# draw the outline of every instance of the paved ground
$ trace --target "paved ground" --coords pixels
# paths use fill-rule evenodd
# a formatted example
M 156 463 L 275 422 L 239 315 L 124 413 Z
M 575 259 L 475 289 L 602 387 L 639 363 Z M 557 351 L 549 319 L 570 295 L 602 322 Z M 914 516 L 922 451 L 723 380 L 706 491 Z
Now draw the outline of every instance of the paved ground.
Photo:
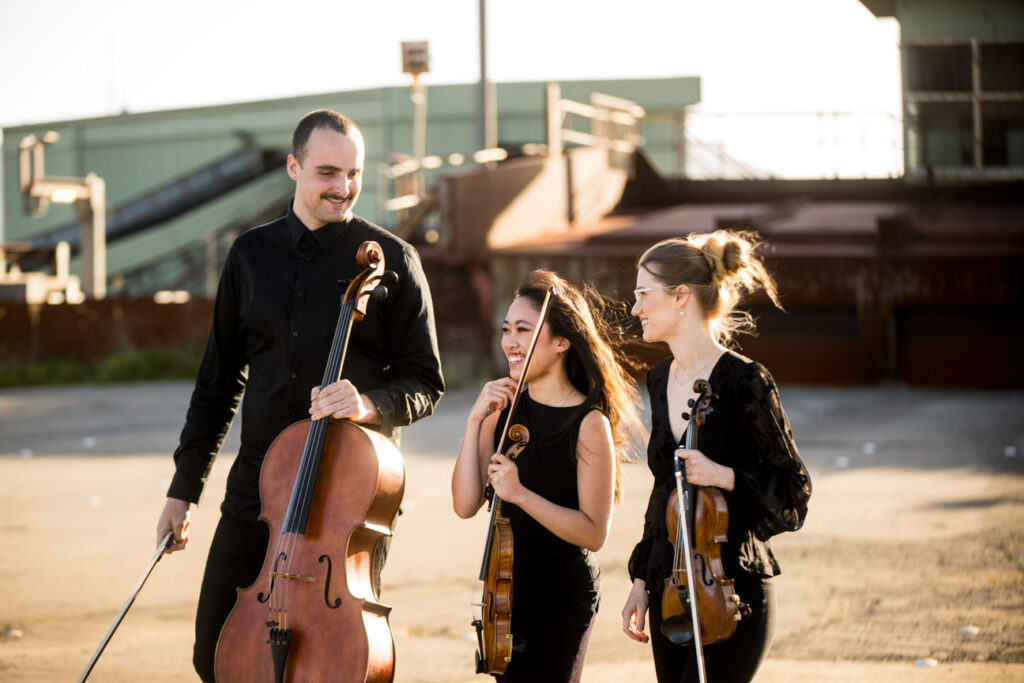
M 776 581 L 779 606 L 776 641 L 758 681 L 1024 681 L 1024 392 L 929 391 L 892 387 L 855 389 L 782 387 L 782 397 L 816 487 L 806 527 L 773 541 L 784 572 Z M 153 525 L 171 472 L 171 458 L 191 388 L 187 383 L 0 390 L 0 590 L 0 679 L 7 681 L 70 680 L 80 672 L 151 555 Z M 469 620 L 485 520 L 459 521 L 450 511 L 449 477 L 462 421 L 475 393 L 455 390 L 443 400 L 437 415 L 406 431 L 402 445 L 408 472 L 407 496 L 384 580 L 398 656 L 397 681 L 472 681 Z M 192 681 L 189 667 L 191 628 L 198 582 L 238 430 L 233 430 L 194 521 L 194 547 L 162 561 L 100 662 L 92 681 Z M 624 500 L 616 509 L 611 538 L 599 555 L 604 577 L 604 600 L 586 666 L 584 681 L 654 680 L 647 650 L 620 635 L 618 613 L 628 588 L 624 563 L 638 533 L 651 480 L 643 464 L 628 468 Z

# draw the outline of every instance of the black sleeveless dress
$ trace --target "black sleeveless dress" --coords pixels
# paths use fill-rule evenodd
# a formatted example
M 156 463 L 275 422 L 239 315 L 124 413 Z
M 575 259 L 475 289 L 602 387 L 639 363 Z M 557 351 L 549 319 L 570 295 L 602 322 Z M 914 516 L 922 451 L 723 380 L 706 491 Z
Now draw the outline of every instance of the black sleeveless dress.
M 570 682 L 579 680 L 592 623 L 598 607 L 600 592 L 600 570 L 591 551 L 571 544 L 557 537 L 517 506 L 503 501 L 502 512 L 510 519 L 514 543 L 513 568 L 513 607 L 511 623 L 514 649 L 506 674 L 496 677 L 503 683 L 522 681 Z M 576 446 L 581 422 L 590 409 L 587 405 L 558 408 L 535 402 L 524 390 L 511 423 L 525 425 L 531 434 L 528 444 L 516 461 L 520 480 L 525 487 L 560 506 L 578 509 Z M 507 408 L 498 419 L 498 431 L 505 424 Z M 495 449 L 500 441 L 500 433 L 495 434 Z

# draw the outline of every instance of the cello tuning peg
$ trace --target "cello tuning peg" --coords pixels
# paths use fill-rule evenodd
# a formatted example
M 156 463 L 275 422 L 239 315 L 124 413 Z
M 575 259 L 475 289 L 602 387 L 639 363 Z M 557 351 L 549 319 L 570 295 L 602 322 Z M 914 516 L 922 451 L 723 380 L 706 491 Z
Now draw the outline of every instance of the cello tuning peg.
M 390 270 L 386 270 L 381 277 L 381 284 L 387 287 L 393 286 L 398 283 L 399 277 L 397 273 Z
M 385 301 L 387 298 L 389 293 L 387 287 L 383 285 L 378 285 L 372 290 L 371 295 L 374 301 L 379 303 Z
M 693 398 L 691 398 L 687 400 L 687 406 L 692 409 L 695 403 L 695 402 Z
M 691 415 L 687 412 L 683 412 L 681 416 L 684 421 L 689 421 Z

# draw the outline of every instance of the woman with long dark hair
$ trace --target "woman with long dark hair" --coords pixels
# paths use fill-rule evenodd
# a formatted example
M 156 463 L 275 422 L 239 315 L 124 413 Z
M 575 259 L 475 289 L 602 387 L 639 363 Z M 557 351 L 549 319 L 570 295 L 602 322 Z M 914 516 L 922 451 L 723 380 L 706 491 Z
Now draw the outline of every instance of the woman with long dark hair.
M 665 240 L 646 250 L 638 262 L 633 315 L 639 318 L 646 342 L 666 342 L 672 354 L 649 371 L 647 382 L 652 414 L 647 462 L 655 478 L 640 540 L 629 559 L 629 574 L 634 583 L 622 613 L 624 633 L 639 642 L 651 641 L 658 683 L 697 682 L 695 648 L 674 644 L 660 632 L 662 591 L 675 559 L 667 528 L 666 505 L 675 488 L 674 457 L 682 458 L 688 483 L 722 490 L 729 509 L 728 541 L 721 550 L 724 573 L 735 581 L 736 594 L 752 609 L 729 639 L 702 648 L 709 682 L 751 681 L 770 645 L 773 613 L 770 578 L 780 572 L 767 540 L 773 535 L 801 528 L 811 490 L 809 476 L 799 456 L 774 380 L 764 367 L 726 347 L 735 332 L 753 330 L 751 317 L 734 309 L 742 294 L 761 289 L 779 306 L 774 282 L 755 252 L 756 241 L 751 233 L 721 231 Z M 687 401 L 697 395 L 693 385 L 698 378 L 710 381 L 712 411 L 700 429 L 696 450 L 679 448 L 686 426 Z M 644 631 L 649 615 L 650 635 Z
M 501 346 L 508 361 L 509 375 L 486 383 L 470 411 L 452 479 L 454 509 L 460 517 L 471 518 L 484 505 L 488 480 L 503 503 L 502 512 L 510 521 L 514 539 L 511 626 L 514 648 L 508 667 L 498 681 L 578 681 L 600 594 L 600 572 L 592 552 L 602 547 L 609 533 L 613 503 L 619 491 L 619 463 L 639 426 L 636 393 L 611 343 L 601 298 L 588 289 L 582 291 L 548 270 L 530 272 L 520 285 L 501 327 Z M 528 427 L 529 443 L 515 461 L 496 451 L 518 382 L 525 382 L 511 422 Z M 546 292 L 554 288 L 545 323 L 539 326 L 539 315 Z M 523 358 L 540 327 L 527 376 L 523 376 Z

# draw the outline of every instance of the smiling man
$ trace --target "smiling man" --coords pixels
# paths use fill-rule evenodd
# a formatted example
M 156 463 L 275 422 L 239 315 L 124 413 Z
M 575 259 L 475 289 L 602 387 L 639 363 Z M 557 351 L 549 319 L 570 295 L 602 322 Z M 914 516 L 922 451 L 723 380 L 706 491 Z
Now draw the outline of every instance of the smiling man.
M 260 517 L 259 474 L 264 454 L 278 433 L 300 419 L 345 418 L 379 431 L 397 442 L 398 429 L 432 413 L 444 389 L 437 346 L 430 292 L 415 249 L 389 232 L 351 213 L 359 194 L 365 155 L 363 135 L 348 116 L 320 109 L 302 118 L 295 131 L 286 170 L 297 185 L 293 202 L 286 216 L 243 233 L 231 247 L 221 276 L 211 332 L 174 459 L 175 471 L 157 527 L 157 541 L 173 530 L 171 552 L 187 547 L 190 506 L 196 504 L 241 399 L 242 417 L 240 450 L 229 475 L 220 518 L 210 549 L 197 610 L 194 664 L 203 681 L 213 681 L 214 654 L 220 630 L 235 602 L 236 590 L 255 581 L 266 553 L 269 532 Z M 399 275 L 384 302 L 371 302 L 362 321 L 352 326 L 341 380 L 320 389 L 344 290 L 338 282 L 350 280 L 362 270 L 356 263 L 356 251 L 365 240 L 376 240 L 383 249 L 386 267 Z M 386 550 L 375 553 L 376 581 Z
M 347 118 L 335 119 L 325 111 L 312 113 L 300 123 L 294 135 L 292 152 L 288 157 L 287 170 L 290 177 L 296 181 L 296 199 L 293 209 L 298 218 L 312 231 L 329 223 L 348 221 L 352 216 L 352 209 L 360 191 L 365 154 L 365 146 L 360 130 Z M 336 123 L 338 127 L 326 126 L 314 127 L 325 121 Z

